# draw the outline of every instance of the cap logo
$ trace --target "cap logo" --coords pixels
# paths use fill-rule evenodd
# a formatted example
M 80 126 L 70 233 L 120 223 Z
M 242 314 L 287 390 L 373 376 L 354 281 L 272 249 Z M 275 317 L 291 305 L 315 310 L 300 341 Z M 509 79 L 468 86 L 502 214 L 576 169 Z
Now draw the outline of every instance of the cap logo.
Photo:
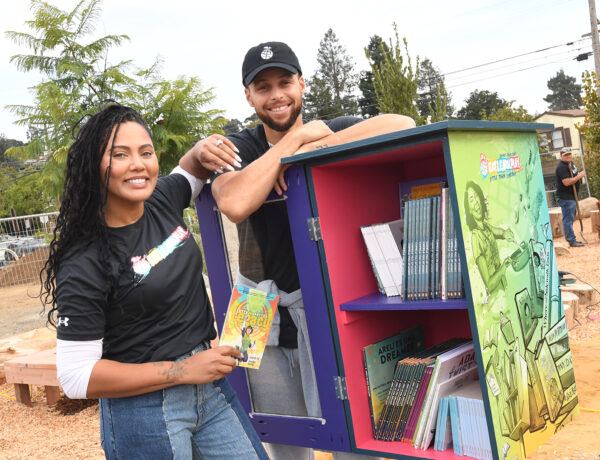
M 267 60 L 273 57 L 273 52 L 271 47 L 269 46 L 265 46 L 262 51 L 261 53 L 261 57 L 262 59 Z

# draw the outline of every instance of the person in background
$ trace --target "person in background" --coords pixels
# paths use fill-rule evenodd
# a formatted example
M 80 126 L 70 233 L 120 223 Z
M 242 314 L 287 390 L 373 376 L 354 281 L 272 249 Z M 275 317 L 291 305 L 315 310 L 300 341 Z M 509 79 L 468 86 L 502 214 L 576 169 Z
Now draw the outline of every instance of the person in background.
M 100 426 L 102 446 L 107 458 L 202 458 L 219 459 L 268 457 L 225 378 L 236 366 L 239 351 L 230 346 L 210 347 L 210 341 L 216 337 L 213 315 L 202 276 L 202 258 L 200 250 L 183 220 L 183 211 L 199 192 L 209 175 L 195 154 L 186 154 L 170 175 L 158 178 L 158 161 L 149 127 L 134 109 L 112 103 L 90 118 L 80 129 L 68 152 L 64 193 L 48 260 L 44 268 L 42 300 L 51 306 L 47 320 L 57 328 L 57 374 L 65 394 L 71 398 L 100 398 Z
M 577 207 L 576 197 L 574 191 L 574 187 L 579 193 L 579 187 L 586 174 L 585 171 L 579 171 L 573 160 L 573 153 L 571 148 L 567 147 L 560 150 L 560 161 L 555 171 L 557 187 L 556 194 L 558 197 L 558 203 L 562 211 L 562 219 L 565 238 L 571 247 L 582 247 L 583 243 L 577 240 L 573 228 L 573 223 L 576 215 Z
M 242 65 L 242 79 L 246 100 L 263 123 L 229 136 L 213 135 L 197 143 L 192 150 L 206 168 L 216 172 L 212 182 L 212 192 L 220 210 L 237 225 L 240 242 L 239 284 L 275 292 L 281 297 L 260 369 L 246 371 L 256 412 L 316 417 L 321 417 L 321 412 L 303 306 L 285 200 L 265 201 L 273 189 L 281 196 L 287 189 L 281 159 L 290 155 L 414 127 L 412 118 L 394 114 L 381 115 L 365 120 L 355 117 L 342 116 L 331 120 L 302 122 L 302 98 L 305 88 L 301 67 L 295 54 L 287 44 L 279 42 L 266 42 L 253 47 L 247 52 Z M 314 456 L 313 449 L 269 443 L 268 449 L 272 459 L 308 459 Z M 334 452 L 334 458 L 362 458 L 366 456 Z M 248 257 L 256 252 L 257 258 Z

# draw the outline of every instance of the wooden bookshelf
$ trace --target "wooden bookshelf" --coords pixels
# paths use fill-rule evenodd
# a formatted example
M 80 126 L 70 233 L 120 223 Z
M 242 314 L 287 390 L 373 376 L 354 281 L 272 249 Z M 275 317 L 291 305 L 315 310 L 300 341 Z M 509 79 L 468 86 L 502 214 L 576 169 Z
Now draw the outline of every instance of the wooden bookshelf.
M 507 152 L 525 159 L 537 154 L 536 129 L 550 129 L 550 125 L 527 123 L 446 121 L 282 159 L 282 163 L 292 166 L 287 173 L 288 190 L 286 200 L 323 414 L 322 419 L 262 414 L 253 411 L 245 375 L 237 370 L 230 378 L 263 441 L 307 446 L 328 450 L 342 450 L 392 458 L 459 459 L 452 451 L 417 450 L 407 443 L 378 441 L 373 439 L 362 351 L 363 347 L 413 326 L 423 325 L 427 347 L 457 336 L 473 339 L 494 459 L 501 459 L 503 450 L 520 459 L 550 435 L 523 430 L 515 440 L 514 429 L 510 437 L 496 415 L 505 395 L 492 395 L 486 384 L 489 374 L 489 315 L 481 311 L 488 299 L 478 292 L 481 283 L 477 265 L 470 260 L 472 250 L 464 220 L 462 171 L 456 170 L 464 160 L 480 161 L 480 152 Z M 425 183 L 445 178 L 450 190 L 466 295 L 464 299 L 404 301 L 399 297 L 387 297 L 378 293 L 377 285 L 360 230 L 360 226 L 400 219 L 401 190 L 409 183 Z M 229 296 L 230 272 L 222 240 L 220 218 L 207 187 L 197 202 L 202 240 L 216 243 L 204 246 L 218 324 Z M 537 197 L 541 181 L 539 161 L 524 165 L 520 172 L 527 175 L 527 187 L 532 203 Z M 512 320 L 513 350 L 525 350 L 514 306 L 508 299 L 506 313 Z M 552 318 L 535 324 L 547 335 L 551 325 L 557 328 L 561 320 L 559 308 Z M 576 415 L 577 405 L 563 406 L 561 424 Z M 549 219 L 544 199 L 538 219 Z M 546 420 L 547 428 L 554 430 L 556 421 Z M 506 196 L 515 194 L 507 180 Z M 535 340 L 541 343 L 548 338 L 535 335 Z M 517 233 L 524 222 L 512 226 Z M 523 145 L 530 146 L 529 151 L 522 150 Z M 557 270 L 554 264 L 549 273 Z

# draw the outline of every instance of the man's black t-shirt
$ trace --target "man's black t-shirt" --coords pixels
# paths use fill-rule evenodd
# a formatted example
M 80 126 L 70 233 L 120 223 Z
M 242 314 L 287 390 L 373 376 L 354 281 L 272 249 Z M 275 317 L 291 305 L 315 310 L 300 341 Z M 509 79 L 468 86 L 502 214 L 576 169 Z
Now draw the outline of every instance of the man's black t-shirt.
M 174 359 L 190 351 L 202 341 L 215 338 L 214 320 L 202 276 L 202 255 L 193 237 L 183 221 L 182 212 L 188 206 L 191 192 L 189 182 L 179 173 L 160 178 L 152 195 L 145 203 L 143 217 L 132 225 L 109 229 L 110 236 L 126 259 L 127 269 L 119 278 L 115 291 L 107 301 L 107 281 L 104 268 L 99 259 L 97 241 L 76 246 L 62 259 L 57 276 L 58 318 L 57 337 L 62 340 L 83 341 L 103 339 L 103 358 L 130 363 L 139 363 Z M 119 260 L 111 263 L 111 273 L 119 273 Z
M 556 171 L 557 184 L 557 188 L 556 193 L 559 198 L 566 200 L 575 200 L 575 196 L 573 192 L 573 187 L 563 185 L 562 180 L 572 177 L 569 171 L 569 165 L 574 177 L 579 173 L 577 166 L 573 162 L 567 163 L 561 160 L 557 166 Z M 577 193 L 579 193 L 579 187 L 581 181 L 577 181 L 575 185 Z
M 275 200 L 266 202 L 248 218 L 251 229 L 244 228 L 244 223 L 238 226 L 238 233 L 240 237 L 240 271 L 244 276 L 257 282 L 264 280 L 274 280 L 280 290 L 290 293 L 300 288 L 288 217 L 286 203 L 282 200 Z M 239 150 L 243 168 L 264 154 L 270 147 L 266 139 L 264 125 L 260 124 L 255 127 L 227 136 Z M 281 320 L 279 345 L 288 348 L 297 348 L 297 330 L 286 308 L 279 307 Z M 323 120 L 334 133 L 343 130 L 363 120 L 355 117 L 339 117 L 332 120 Z M 247 255 L 255 252 L 251 247 L 253 242 L 245 236 L 253 234 L 261 259 L 259 264 L 249 261 L 246 265 Z M 262 264 L 262 273 L 260 274 L 254 269 L 252 274 L 245 266 L 251 264 L 255 267 Z

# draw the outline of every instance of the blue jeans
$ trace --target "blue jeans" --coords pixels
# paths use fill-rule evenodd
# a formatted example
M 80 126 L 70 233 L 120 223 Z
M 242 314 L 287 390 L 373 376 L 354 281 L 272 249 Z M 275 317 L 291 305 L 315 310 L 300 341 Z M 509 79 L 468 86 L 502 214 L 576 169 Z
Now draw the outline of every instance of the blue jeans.
M 576 237 L 573 228 L 573 224 L 576 213 L 577 204 L 575 200 L 567 200 L 560 198 L 558 203 L 561 208 L 562 212 L 562 216 L 563 228 L 566 241 L 570 243 L 575 241 Z
M 119 459 L 218 459 L 227 460 L 232 458 L 263 459 L 268 458 L 238 399 L 225 378 L 218 381 L 196 385 L 180 385 L 133 397 L 100 399 L 100 430 L 102 447 L 108 460 Z M 207 348 L 206 343 L 180 359 Z

